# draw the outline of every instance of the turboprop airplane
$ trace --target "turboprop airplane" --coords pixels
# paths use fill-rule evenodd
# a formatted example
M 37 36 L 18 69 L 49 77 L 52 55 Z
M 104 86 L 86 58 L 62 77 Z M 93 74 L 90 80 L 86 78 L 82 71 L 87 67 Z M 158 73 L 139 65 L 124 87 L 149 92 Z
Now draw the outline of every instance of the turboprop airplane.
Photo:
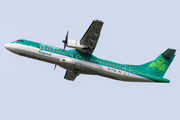
M 171 81 L 163 77 L 175 56 L 175 49 L 168 48 L 166 51 L 159 55 L 156 59 L 141 65 L 135 65 L 121 64 L 102 59 L 99 58 L 93 55 L 92 54 L 95 48 L 99 38 L 101 29 L 103 25 L 103 22 L 98 20 L 94 20 L 80 41 L 72 40 L 68 40 L 68 36 L 69 30 L 67 34 L 64 41 L 63 39 L 64 46 L 64 50 L 59 48 L 23 39 L 20 39 L 16 41 L 5 44 L 5 48 L 14 53 L 23 56 L 43 61 L 50 63 L 55 64 L 54 71 L 57 65 L 67 70 L 66 71 L 64 78 L 68 80 L 74 81 L 77 76 L 81 74 L 98 75 L 110 78 L 117 80 L 133 82 L 153 82 L 168 83 Z M 66 46 L 74 49 L 69 50 L 65 50 Z

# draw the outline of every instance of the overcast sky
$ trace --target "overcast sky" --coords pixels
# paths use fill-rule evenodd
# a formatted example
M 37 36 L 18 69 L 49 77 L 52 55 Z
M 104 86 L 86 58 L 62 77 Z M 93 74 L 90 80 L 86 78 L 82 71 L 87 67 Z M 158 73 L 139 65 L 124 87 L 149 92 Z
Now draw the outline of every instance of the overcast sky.
M 1 52 L 0 73 L 0 120 L 180 120 L 180 81 L 179 76 L 180 46 L 180 0 L 87 0 L 53 0 L 49 1 L 43 0 L 32 0 L 28 2 L 23 0 L 8 0 L 4 1 L 0 0 L 0 48 Z M 98 76 L 94 76 L 82 75 L 78 76 L 74 82 L 69 81 L 64 79 L 65 70 L 59 67 L 54 71 L 53 69 L 54 65 L 47 63 L 19 56 L 12 53 L 5 49 L 4 44 L 14 41 L 21 38 L 30 40 L 62 48 L 64 47 L 62 41 L 66 34 L 67 30 L 70 30 L 69 35 L 69 39 L 80 40 L 83 35 L 91 23 L 95 19 L 102 20 L 104 23 L 98 43 L 93 54 L 97 57 L 125 64 L 142 64 L 150 61 L 154 59 L 168 48 L 173 48 L 177 50 L 176 57 L 169 68 L 164 77 L 171 80 L 170 84 L 154 83 L 135 83 L 118 81 Z

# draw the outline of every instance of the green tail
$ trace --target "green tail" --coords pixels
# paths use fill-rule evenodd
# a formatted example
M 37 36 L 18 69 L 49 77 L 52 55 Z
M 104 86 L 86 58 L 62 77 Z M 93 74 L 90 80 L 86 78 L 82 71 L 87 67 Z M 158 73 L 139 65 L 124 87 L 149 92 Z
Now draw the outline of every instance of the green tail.
M 163 53 L 159 55 L 156 59 L 150 62 L 146 63 L 142 65 L 134 66 L 135 68 L 139 69 L 144 72 L 149 74 L 149 73 L 153 75 L 160 76 L 158 77 L 163 77 L 169 67 L 175 56 L 175 54 L 176 50 L 174 49 L 170 49 L 170 48 L 168 49 Z

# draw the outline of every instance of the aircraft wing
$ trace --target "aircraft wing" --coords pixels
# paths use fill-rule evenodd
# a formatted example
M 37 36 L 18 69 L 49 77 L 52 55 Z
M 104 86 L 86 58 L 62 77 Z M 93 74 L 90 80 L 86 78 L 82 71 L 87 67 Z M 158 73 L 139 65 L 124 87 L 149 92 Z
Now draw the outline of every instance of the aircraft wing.
M 79 74 L 72 71 L 66 70 L 66 72 L 64 78 L 68 80 L 74 81 L 74 80 Z
M 87 46 L 87 48 L 81 49 L 77 49 L 80 51 L 85 53 L 92 54 L 95 48 L 98 41 L 99 35 L 100 37 L 100 32 L 103 25 L 103 22 L 98 20 L 94 20 L 91 24 L 87 31 L 86 31 L 84 35 L 80 41 L 80 44 Z

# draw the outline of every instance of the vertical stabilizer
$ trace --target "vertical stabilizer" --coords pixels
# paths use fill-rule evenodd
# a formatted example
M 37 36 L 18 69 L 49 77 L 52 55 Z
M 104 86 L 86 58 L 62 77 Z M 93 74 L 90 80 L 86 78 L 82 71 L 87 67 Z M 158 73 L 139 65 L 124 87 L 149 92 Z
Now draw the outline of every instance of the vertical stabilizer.
M 160 76 L 158 77 L 163 77 L 169 67 L 175 56 L 175 54 L 176 50 L 174 49 L 168 48 L 165 52 L 161 54 L 154 60 L 150 62 L 146 63 L 142 65 L 137 66 L 135 67 L 147 73 L 149 73 L 153 75 Z

